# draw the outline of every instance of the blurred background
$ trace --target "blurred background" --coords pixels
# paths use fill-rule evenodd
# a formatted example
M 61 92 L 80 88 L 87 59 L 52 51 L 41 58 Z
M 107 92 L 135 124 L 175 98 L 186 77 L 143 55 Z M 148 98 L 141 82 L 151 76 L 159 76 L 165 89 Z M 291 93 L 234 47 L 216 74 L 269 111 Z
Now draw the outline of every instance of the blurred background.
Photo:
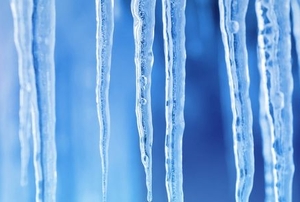
M 234 201 L 235 173 L 232 144 L 231 120 L 232 120 L 224 56 L 223 45 L 220 37 L 218 0 L 188 0 L 186 11 L 186 47 L 187 51 L 186 72 L 186 96 L 185 119 L 186 123 L 183 146 L 184 198 L 188 202 L 229 202 Z M 57 192 L 57 202 L 90 202 L 101 201 L 101 170 L 98 146 L 99 134 L 95 100 L 96 67 L 95 52 L 95 33 L 96 29 L 95 12 L 95 2 L 80 0 L 56 1 L 56 48 L 55 52 L 56 72 L 56 115 L 57 173 L 58 177 Z M 144 170 L 140 160 L 139 144 L 135 115 L 135 80 L 133 22 L 130 10 L 130 0 L 115 0 L 115 28 L 112 61 L 110 97 L 111 123 L 112 130 L 109 153 L 109 166 L 108 202 L 137 202 L 146 201 L 146 191 Z M 20 148 L 18 132 L 19 89 L 17 55 L 13 39 L 13 23 L 9 0 L 0 0 L 0 202 L 33 201 L 35 196 L 34 173 L 32 158 L 29 167 L 29 184 L 24 187 L 20 187 Z M 154 133 L 153 156 L 153 202 L 167 202 L 165 183 L 164 146 L 165 127 L 164 96 L 165 75 L 162 30 L 161 1 L 157 1 L 154 53 L 155 59 L 152 77 L 152 98 Z M 259 77 L 257 66 L 256 47 L 257 25 L 254 7 L 254 1 L 250 1 L 247 17 L 247 42 L 249 54 L 249 63 L 251 82 L 251 96 L 254 120 L 253 129 L 255 144 L 255 179 L 250 201 L 264 201 L 264 184 L 261 136 L 258 115 L 258 99 Z M 299 171 L 300 139 L 300 118 L 298 65 L 293 40 L 293 59 L 294 91 L 293 100 L 294 122 L 295 171 L 293 187 L 293 201 L 300 201 L 300 175 Z

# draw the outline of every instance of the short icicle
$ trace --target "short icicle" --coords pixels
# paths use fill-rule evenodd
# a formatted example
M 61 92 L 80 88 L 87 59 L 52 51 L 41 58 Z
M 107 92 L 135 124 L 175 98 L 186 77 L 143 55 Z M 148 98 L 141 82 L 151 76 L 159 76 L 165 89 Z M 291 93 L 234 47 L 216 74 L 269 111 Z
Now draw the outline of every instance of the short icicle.
M 257 0 L 257 5 L 256 10 L 257 14 L 259 31 L 258 36 L 258 46 L 260 63 L 261 83 L 264 93 L 264 99 L 261 108 L 265 109 L 265 117 L 268 117 L 268 128 L 270 128 L 270 139 L 267 144 L 269 151 L 272 155 L 272 169 L 273 179 L 271 197 L 269 201 L 292 202 L 292 182 L 294 170 L 292 137 L 293 135 L 292 123 L 293 125 L 292 106 L 292 102 L 293 80 L 291 66 L 291 38 L 290 15 L 290 1 L 277 1 Z M 270 195 L 266 193 L 267 198 Z
M 56 202 L 56 186 L 57 182 L 56 165 L 56 159 L 55 128 L 55 71 L 54 56 L 55 34 L 55 0 L 33 0 L 32 31 L 33 36 L 32 45 L 33 62 L 35 75 L 36 87 L 37 106 L 31 108 L 32 112 L 32 121 L 34 153 L 33 159 L 35 168 L 36 188 L 36 201 L 43 202 Z
M 96 30 L 96 57 L 97 63 L 96 67 L 97 71 L 96 82 L 96 99 L 98 118 L 100 129 L 100 141 L 99 145 L 101 162 L 102 172 L 102 201 L 105 202 L 107 201 L 107 192 L 108 170 L 108 151 L 110 135 L 110 123 L 109 100 L 109 89 L 110 79 L 111 59 L 113 39 L 114 21 L 114 11 L 113 13 L 114 4 L 113 0 L 95 0 L 96 10 L 96 23 L 97 21 Z
M 151 104 L 151 74 L 154 60 L 152 47 L 154 39 L 155 13 L 155 0 L 132 0 L 131 5 L 131 9 L 134 21 L 135 56 L 136 74 L 136 113 L 140 144 L 141 158 L 145 171 L 146 175 L 147 197 L 148 202 L 152 201 L 152 154 L 153 132 Z
M 18 65 L 20 89 L 20 102 L 19 119 L 20 121 L 19 134 L 21 149 L 21 185 L 23 186 L 27 184 L 28 180 L 28 166 L 30 155 L 30 145 L 31 129 L 32 123 L 31 112 L 32 102 L 35 102 L 36 106 L 36 98 L 32 92 L 36 92 L 35 86 L 35 82 L 32 57 L 32 31 L 32 23 L 31 19 L 32 15 L 32 5 L 33 5 L 31 0 L 26 0 L 22 1 L 12 0 L 11 3 L 11 7 L 14 23 L 14 40 L 18 55 Z
M 162 6 L 164 47 L 166 72 L 166 89 L 165 106 L 166 126 L 165 149 L 166 182 L 166 186 L 168 199 L 169 202 L 184 202 L 183 184 L 182 161 L 182 143 L 185 123 L 184 120 L 185 85 L 185 64 L 186 60 L 185 37 L 185 16 L 186 0 L 162 0 Z
M 236 182 L 236 192 L 235 197 L 237 202 L 245 202 L 249 201 L 249 197 L 253 186 L 254 168 L 254 151 L 252 128 L 252 112 L 249 94 L 249 87 L 250 83 L 248 65 L 248 58 L 246 44 L 246 34 L 245 19 L 248 6 L 248 0 L 219 0 L 220 16 L 220 24 L 223 42 L 225 50 L 225 57 L 229 82 L 231 102 L 231 106 L 233 114 L 233 122 L 232 126 L 233 130 L 233 137 L 235 161 L 237 175 Z

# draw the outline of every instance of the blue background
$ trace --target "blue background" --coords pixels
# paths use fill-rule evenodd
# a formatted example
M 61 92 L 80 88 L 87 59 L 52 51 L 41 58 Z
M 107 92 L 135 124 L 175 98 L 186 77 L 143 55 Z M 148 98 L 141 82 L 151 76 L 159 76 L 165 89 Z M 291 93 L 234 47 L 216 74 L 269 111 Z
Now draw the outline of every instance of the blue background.
M 217 0 L 188 0 L 186 11 L 186 46 L 187 50 L 186 73 L 186 99 L 185 118 L 186 124 L 183 147 L 184 197 L 187 202 L 207 201 L 212 202 L 227 202 L 234 201 L 235 171 L 232 148 L 231 125 L 231 112 L 223 47 L 220 36 L 218 7 Z M 56 70 L 56 108 L 57 120 L 56 129 L 58 182 L 57 187 L 57 201 L 80 202 L 92 202 L 101 200 L 101 172 L 99 152 L 99 128 L 97 118 L 95 99 L 96 68 L 95 51 L 95 1 L 76 0 L 56 1 L 56 48 L 55 52 Z M 133 27 L 129 0 L 115 0 L 115 28 L 112 61 L 110 96 L 111 124 L 112 129 L 109 154 L 110 163 L 108 197 L 108 202 L 137 202 L 146 201 L 145 175 L 140 159 L 137 129 L 135 118 L 135 77 Z M 32 159 L 29 168 L 29 184 L 25 187 L 20 187 L 20 149 L 18 135 L 19 88 L 17 67 L 17 56 L 13 40 L 13 23 L 8 0 L 0 0 L 0 201 L 6 202 L 19 201 L 34 201 L 35 193 Z M 154 134 L 153 157 L 153 201 L 158 202 L 167 201 L 165 186 L 164 141 L 165 132 L 164 93 L 165 75 L 162 30 L 161 1 L 157 1 L 154 53 L 155 59 L 152 77 L 152 95 Z M 257 26 L 254 8 L 254 1 L 250 1 L 247 19 L 247 38 L 251 84 L 251 95 L 254 118 L 253 130 L 255 141 L 255 179 L 250 201 L 264 201 L 264 192 L 263 162 L 258 112 L 258 99 L 259 77 L 256 58 L 256 46 Z M 298 65 L 293 41 L 293 53 L 294 93 L 293 99 L 294 121 L 295 170 L 293 197 L 294 201 L 300 201 L 299 150 L 300 116 Z

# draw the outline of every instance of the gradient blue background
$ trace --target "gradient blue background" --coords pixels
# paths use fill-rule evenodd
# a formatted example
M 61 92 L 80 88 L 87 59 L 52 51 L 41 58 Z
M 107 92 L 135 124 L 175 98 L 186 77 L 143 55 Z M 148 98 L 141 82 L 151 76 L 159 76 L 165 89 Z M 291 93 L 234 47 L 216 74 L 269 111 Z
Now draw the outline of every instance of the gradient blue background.
M 186 12 L 186 46 L 187 50 L 186 73 L 186 101 L 185 116 L 186 124 L 183 147 L 184 197 L 186 202 L 234 202 L 235 171 L 232 148 L 231 125 L 231 112 L 223 47 L 220 36 L 218 7 L 217 0 L 188 0 Z M 56 50 L 55 54 L 56 68 L 56 108 L 57 120 L 56 129 L 58 182 L 57 187 L 57 202 L 90 202 L 101 201 L 101 171 L 98 147 L 99 133 L 95 101 L 96 66 L 95 55 L 95 1 L 73 0 L 56 1 Z M 137 129 L 135 118 L 135 75 L 133 29 L 130 7 L 130 0 L 115 0 L 115 27 L 112 63 L 110 96 L 111 124 L 112 130 L 109 154 L 110 160 L 108 202 L 137 202 L 146 201 L 145 175 L 140 159 Z M 0 202 L 34 201 L 35 192 L 32 159 L 29 168 L 29 183 L 27 187 L 20 187 L 20 149 L 18 135 L 19 88 L 17 67 L 17 56 L 13 40 L 13 23 L 8 0 L 0 0 Z M 164 88 L 165 78 L 162 30 L 161 1 L 157 1 L 156 22 L 154 49 L 155 60 L 153 70 L 152 95 L 154 134 L 153 157 L 153 202 L 167 202 L 165 187 L 164 144 L 165 127 L 164 106 Z M 256 57 L 256 18 L 254 8 L 254 1 L 250 1 L 247 19 L 247 37 L 251 83 L 251 94 L 254 117 L 255 158 L 255 179 L 250 201 L 264 201 L 263 163 L 258 112 L 258 94 L 259 78 Z M 295 90 L 293 98 L 295 159 L 296 169 L 294 180 L 293 201 L 300 201 L 299 148 L 300 118 L 298 66 L 295 50 L 293 46 L 293 67 Z

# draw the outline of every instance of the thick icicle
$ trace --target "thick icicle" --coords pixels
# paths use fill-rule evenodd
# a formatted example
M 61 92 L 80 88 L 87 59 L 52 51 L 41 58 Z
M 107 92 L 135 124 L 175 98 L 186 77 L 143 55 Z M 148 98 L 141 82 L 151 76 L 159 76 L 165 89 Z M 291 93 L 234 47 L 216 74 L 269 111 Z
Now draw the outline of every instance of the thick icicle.
M 299 21 L 300 17 L 300 0 L 291 0 L 291 4 L 293 17 L 293 32 L 296 44 L 296 48 L 298 56 L 298 64 L 300 70 L 300 25 Z M 298 69 L 299 75 L 300 77 L 300 72 Z
M 152 48 L 154 37 L 155 13 L 155 0 L 132 0 L 131 5 L 131 9 L 134 20 L 135 55 L 136 73 L 136 113 L 137 121 L 140 143 L 141 159 L 145 169 L 146 177 L 146 184 L 148 192 L 147 195 L 147 200 L 152 202 L 152 154 L 153 132 L 152 120 L 151 103 L 151 74 L 154 60 Z
M 273 170 L 272 145 L 272 137 L 274 134 L 274 126 L 272 118 L 270 111 L 270 93 L 268 89 L 268 84 L 270 84 L 270 79 L 269 70 L 273 67 L 268 64 L 274 63 L 275 45 L 272 41 L 278 38 L 278 29 L 274 24 L 273 20 L 276 19 L 272 3 L 272 1 L 262 0 L 256 0 L 256 11 L 258 22 L 258 56 L 259 70 L 261 78 L 260 85 L 260 96 L 259 100 L 260 104 L 260 122 L 262 134 L 263 146 L 264 167 L 265 179 L 265 201 L 270 202 L 275 201 L 274 183 Z
M 166 114 L 166 128 L 165 149 L 166 183 L 167 193 L 169 202 L 179 202 L 184 200 L 183 191 L 182 155 L 182 143 L 185 123 L 184 118 L 185 85 L 185 63 L 186 59 L 185 38 L 185 14 L 186 0 L 162 0 L 163 22 L 164 49 L 165 53 L 166 77 L 166 96 L 165 100 Z
M 276 53 L 278 59 L 279 75 L 278 73 L 279 78 L 276 78 L 276 72 L 273 82 L 271 79 L 271 89 L 273 85 L 276 88 L 271 90 L 271 105 L 273 109 L 275 132 L 273 142 L 273 150 L 275 181 L 275 199 L 288 202 L 292 201 L 292 184 L 294 172 L 293 151 L 293 124 L 292 103 L 293 81 L 291 61 L 291 38 L 290 15 L 290 0 L 282 1 L 275 1 L 275 6 L 274 6 L 279 29 L 279 35 Z M 274 71 L 276 71 L 275 67 Z
M 31 18 L 32 16 L 32 0 L 26 0 L 22 1 L 12 0 L 11 3 L 11 8 L 14 21 L 14 37 L 16 49 L 17 49 L 18 57 L 20 92 L 20 104 L 19 117 L 20 121 L 19 134 L 21 149 L 21 185 L 27 185 L 27 180 L 28 166 L 30 155 L 30 144 L 29 140 L 31 135 L 31 103 L 36 102 L 36 98 L 33 98 L 33 95 L 32 91 L 36 91 L 35 88 L 35 82 L 32 57 L 32 41 L 32 32 L 31 34 L 32 26 Z
M 273 172 L 272 181 L 265 181 L 268 186 L 272 185 L 272 192 L 266 194 L 267 199 L 270 197 L 268 201 L 292 201 L 291 195 L 292 191 L 292 180 L 294 171 L 292 137 L 293 133 L 292 126 L 292 99 L 293 81 L 291 69 L 291 32 L 289 16 L 290 12 L 290 1 L 276 1 L 258 0 L 256 9 L 258 21 L 259 34 L 258 37 L 258 46 L 260 62 L 261 85 L 263 97 L 261 97 L 261 109 L 264 113 L 265 120 L 267 120 L 263 126 L 269 128 L 269 134 L 263 134 L 263 137 L 267 137 L 264 150 L 268 149 L 271 154 L 273 159 L 267 163 L 272 163 L 271 168 L 268 168 L 267 172 Z M 265 174 L 270 176 L 270 173 Z
M 33 107 L 32 110 L 34 147 L 34 160 L 37 190 L 36 191 L 36 201 L 52 202 L 56 201 L 56 186 L 57 182 L 56 167 L 56 156 L 55 133 L 55 73 L 54 56 L 55 34 L 55 0 L 33 0 L 32 30 L 33 38 L 32 45 L 33 61 L 35 74 L 37 95 L 38 113 Z M 38 123 L 38 126 L 33 124 Z
M 252 125 L 252 113 L 249 95 L 249 85 L 250 85 L 248 69 L 248 58 L 246 46 L 245 25 L 245 18 L 248 5 L 248 0 L 244 0 L 240 1 L 236 0 L 219 0 L 220 16 L 220 24 L 223 42 L 225 50 L 225 56 L 228 76 L 230 89 L 231 104 L 233 115 L 233 137 L 235 161 L 237 174 L 236 183 L 236 201 L 241 202 L 245 202 L 249 200 L 249 196 L 252 190 L 254 173 L 254 159 Z
M 96 98 L 98 118 L 100 129 L 100 141 L 99 145 L 102 170 L 102 186 L 103 202 L 107 201 L 107 192 L 108 170 L 108 150 L 110 135 L 110 128 L 109 97 L 110 70 L 111 68 L 111 59 L 113 39 L 114 21 L 114 14 L 113 10 L 114 4 L 113 0 L 95 0 L 96 8 L 96 19 L 97 23 L 96 32 L 96 48 L 97 70 L 97 75 L 96 94 Z

